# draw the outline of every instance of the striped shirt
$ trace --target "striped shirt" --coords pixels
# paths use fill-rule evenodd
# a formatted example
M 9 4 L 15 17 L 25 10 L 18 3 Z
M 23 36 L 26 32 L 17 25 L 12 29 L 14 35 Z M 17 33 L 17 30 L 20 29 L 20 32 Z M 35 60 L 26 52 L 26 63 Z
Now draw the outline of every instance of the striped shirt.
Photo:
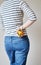
M 31 21 L 36 20 L 36 16 L 34 12 L 33 11 L 25 1 L 21 0 L 6 0 L 1 4 L 0 9 L 0 13 L 2 21 L 2 24 L 5 30 L 5 35 L 8 36 L 17 36 L 17 32 L 16 32 L 21 25 L 23 25 L 23 19 L 24 13 L 26 13 L 29 19 L 29 20 L 33 20 Z M 27 34 L 26 29 L 24 29 L 24 35 Z

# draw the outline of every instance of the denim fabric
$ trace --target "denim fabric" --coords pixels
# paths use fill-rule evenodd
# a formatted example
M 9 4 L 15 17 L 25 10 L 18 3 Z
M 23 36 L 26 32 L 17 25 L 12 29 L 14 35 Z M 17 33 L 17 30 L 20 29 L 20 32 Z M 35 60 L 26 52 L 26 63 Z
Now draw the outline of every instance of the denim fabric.
M 10 61 L 10 65 L 26 65 L 27 56 L 28 54 L 30 45 L 28 36 L 26 35 L 22 37 L 12 36 L 5 36 L 5 40 L 4 41 L 5 45 L 5 49 Z

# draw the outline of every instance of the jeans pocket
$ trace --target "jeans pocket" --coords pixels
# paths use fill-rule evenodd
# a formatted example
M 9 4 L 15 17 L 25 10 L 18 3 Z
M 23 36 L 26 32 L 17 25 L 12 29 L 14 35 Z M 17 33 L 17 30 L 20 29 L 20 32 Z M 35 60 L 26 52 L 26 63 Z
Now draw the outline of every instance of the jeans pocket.
M 5 36 L 4 41 L 6 43 L 10 43 L 11 41 L 11 37 L 9 36 Z
M 28 35 L 26 35 L 21 38 L 23 42 L 24 46 L 25 44 L 28 49 L 30 46 L 30 41 Z
M 29 41 L 27 40 L 29 40 L 28 35 L 24 35 L 26 36 L 21 37 L 21 39 Z

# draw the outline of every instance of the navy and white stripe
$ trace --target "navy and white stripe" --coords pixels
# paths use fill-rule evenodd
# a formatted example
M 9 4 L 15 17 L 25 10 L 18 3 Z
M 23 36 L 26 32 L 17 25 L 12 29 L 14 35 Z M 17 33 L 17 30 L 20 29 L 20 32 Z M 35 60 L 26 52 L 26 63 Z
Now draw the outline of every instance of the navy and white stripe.
M 12 36 L 13 35 L 17 35 L 16 31 L 17 31 L 20 26 L 23 25 L 23 19 L 24 13 L 27 13 L 27 17 L 28 16 L 30 20 L 36 20 L 36 15 L 35 14 L 25 1 L 21 0 L 5 0 L 2 4 L 0 8 L 0 14 L 2 17 L 1 16 L 2 20 L 2 23 L 4 27 L 6 34 L 5 32 L 6 37 L 8 35 Z M 24 33 L 27 34 L 26 30 L 24 30 Z
M 26 13 L 29 19 L 32 20 L 36 20 L 36 16 L 34 12 L 33 11 L 26 2 L 27 1 L 20 0 L 20 6 L 24 13 Z

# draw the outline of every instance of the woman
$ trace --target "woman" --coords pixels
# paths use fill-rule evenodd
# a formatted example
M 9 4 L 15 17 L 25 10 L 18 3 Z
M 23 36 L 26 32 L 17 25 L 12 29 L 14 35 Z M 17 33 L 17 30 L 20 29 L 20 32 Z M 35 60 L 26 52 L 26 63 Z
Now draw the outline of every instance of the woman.
M 5 36 L 4 34 L 5 38 L 4 37 L 5 41 L 4 39 L 5 47 L 5 48 L 10 61 L 10 65 L 26 65 L 27 56 L 29 51 L 30 44 L 29 39 L 27 34 L 26 29 L 27 28 L 31 25 L 36 21 L 36 16 L 34 12 L 33 11 L 25 1 L 21 0 L 5 0 L 2 4 L 0 8 L 0 13 L 2 21 L 2 24 L 5 30 Z M 28 17 L 27 23 L 26 21 L 23 25 L 23 19 L 24 13 L 26 13 Z M 20 30 L 24 32 L 25 33 L 21 36 L 20 37 L 17 33 L 18 30 Z

